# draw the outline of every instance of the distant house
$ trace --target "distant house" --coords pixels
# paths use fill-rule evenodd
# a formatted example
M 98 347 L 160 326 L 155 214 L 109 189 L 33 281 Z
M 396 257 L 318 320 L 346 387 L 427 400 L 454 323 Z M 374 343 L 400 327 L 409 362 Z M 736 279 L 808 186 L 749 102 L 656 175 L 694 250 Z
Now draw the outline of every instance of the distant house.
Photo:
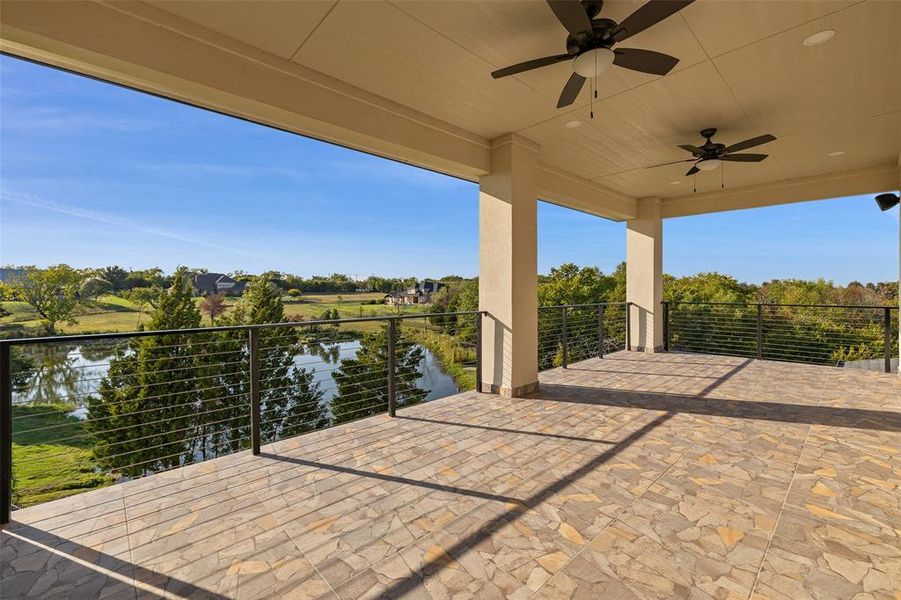
M 429 304 L 432 299 L 432 295 L 445 286 L 444 283 L 427 279 L 416 283 L 415 282 L 414 286 L 406 290 L 398 292 L 391 292 L 385 295 L 385 300 L 387 304 L 396 305 Z
M 221 293 L 230 296 L 241 296 L 245 290 L 246 282 L 238 281 L 224 274 L 216 273 L 201 273 L 193 275 L 191 280 L 195 296 L 204 296 Z

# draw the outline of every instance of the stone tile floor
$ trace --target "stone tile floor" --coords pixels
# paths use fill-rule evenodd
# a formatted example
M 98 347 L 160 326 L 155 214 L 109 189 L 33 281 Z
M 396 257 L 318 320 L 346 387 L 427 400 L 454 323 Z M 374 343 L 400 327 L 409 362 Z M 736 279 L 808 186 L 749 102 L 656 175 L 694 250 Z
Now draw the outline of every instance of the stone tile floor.
M 2 531 L 0 595 L 4 598 L 550 598 L 901 598 L 901 381 L 896 375 L 704 355 L 620 353 L 542 374 L 540 392 L 525 400 L 466 393 L 400 411 L 397 419 L 379 416 L 270 445 L 256 458 L 246 452 L 15 512 L 13 523 Z

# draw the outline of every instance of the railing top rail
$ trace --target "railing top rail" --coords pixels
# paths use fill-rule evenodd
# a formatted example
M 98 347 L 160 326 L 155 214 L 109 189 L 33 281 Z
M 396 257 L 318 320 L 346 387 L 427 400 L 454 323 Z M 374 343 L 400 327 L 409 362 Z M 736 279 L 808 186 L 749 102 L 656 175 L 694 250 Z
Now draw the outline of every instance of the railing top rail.
M 538 310 L 546 310 L 566 308 L 576 308 L 591 307 L 606 306 L 627 305 L 632 303 L 630 302 L 603 302 L 599 303 L 571 304 L 560 305 L 544 306 L 538 306 Z
M 676 305 L 674 304 L 693 305 L 735 306 L 755 306 L 759 305 L 763 306 L 786 307 L 819 308 L 863 309 L 884 309 L 899 310 L 899 305 L 850 305 L 828 304 L 792 304 L 770 303 L 738 302 L 707 302 L 685 301 L 662 301 L 662 304 Z
M 102 341 L 114 339 L 126 339 L 159 336 L 182 335 L 236 331 L 248 331 L 254 329 L 319 326 L 378 321 L 401 320 L 448 316 L 487 315 L 487 311 L 461 311 L 455 312 L 406 314 L 324 320 L 298 321 L 243 325 L 178 329 L 166 330 L 148 330 L 142 331 L 52 336 L 0 339 L 0 345 L 15 346 L 54 343 L 67 343 L 93 341 Z

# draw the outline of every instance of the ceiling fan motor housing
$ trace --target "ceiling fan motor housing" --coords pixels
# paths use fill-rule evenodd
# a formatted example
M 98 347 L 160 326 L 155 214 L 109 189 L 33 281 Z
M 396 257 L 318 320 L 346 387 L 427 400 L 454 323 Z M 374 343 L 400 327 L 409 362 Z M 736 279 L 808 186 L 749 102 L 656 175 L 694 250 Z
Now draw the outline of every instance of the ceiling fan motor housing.
M 581 32 L 575 35 L 568 34 L 566 42 L 567 51 L 571 56 L 576 56 L 592 49 L 599 48 L 612 48 L 614 41 L 610 37 L 619 25 L 611 19 L 603 18 L 592 20 L 592 32 Z
M 692 154 L 704 160 L 719 158 L 724 152 L 726 148 L 724 144 L 712 142 L 711 138 L 716 134 L 717 130 L 716 128 L 709 128 L 701 131 L 700 135 L 706 139 L 705 143 L 698 148 L 702 151 L 700 153 L 692 152 Z

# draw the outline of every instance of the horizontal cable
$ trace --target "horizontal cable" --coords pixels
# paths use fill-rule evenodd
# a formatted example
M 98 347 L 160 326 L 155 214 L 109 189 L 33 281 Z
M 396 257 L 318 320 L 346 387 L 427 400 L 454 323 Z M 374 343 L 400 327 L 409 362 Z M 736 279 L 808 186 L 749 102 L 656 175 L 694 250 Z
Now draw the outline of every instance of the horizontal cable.
M 249 424 L 232 428 L 246 427 L 250 427 L 249 410 L 246 414 L 234 416 L 229 418 L 211 422 L 204 422 L 181 428 L 147 435 L 135 438 L 130 438 L 102 445 L 104 448 L 108 448 L 150 439 L 174 433 L 196 430 L 202 427 L 208 427 L 218 424 L 245 418 Z M 18 460 L 15 464 L 26 464 L 34 462 L 40 462 L 49 458 L 54 458 L 67 455 L 70 452 L 63 452 L 55 454 L 43 454 L 27 459 Z M 146 447 L 123 453 L 112 456 L 117 456 L 142 451 L 146 449 Z M 213 435 L 213 433 L 207 433 L 206 435 Z
M 108 429 L 104 429 L 103 433 L 107 433 L 117 431 L 121 431 L 136 427 L 144 427 L 168 421 L 183 419 L 219 412 L 223 410 L 233 410 L 235 406 L 228 406 L 217 409 L 188 415 L 172 417 L 143 423 Z M 81 434 L 60 439 L 53 441 L 56 443 L 98 435 L 94 432 L 86 432 L 85 434 Z M 51 429 L 55 429 L 60 426 L 58 425 L 12 433 L 14 437 L 27 433 L 38 431 L 45 431 Z M 113 415 L 92 420 L 91 422 L 99 422 L 115 418 L 123 418 L 132 413 L 125 413 L 121 415 Z M 209 400 L 220 400 L 232 397 L 244 396 L 247 393 L 240 393 Z M 64 426 L 71 426 L 73 423 L 65 423 Z M 82 423 L 89 421 L 83 420 Z

